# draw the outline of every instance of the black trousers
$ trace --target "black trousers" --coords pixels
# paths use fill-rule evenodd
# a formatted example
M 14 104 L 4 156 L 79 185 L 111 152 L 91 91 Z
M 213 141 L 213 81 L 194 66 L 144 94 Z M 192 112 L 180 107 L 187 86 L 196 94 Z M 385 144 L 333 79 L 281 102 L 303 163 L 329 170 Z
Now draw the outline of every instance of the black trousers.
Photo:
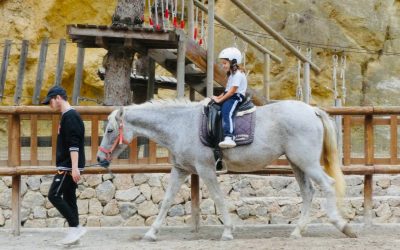
M 53 181 L 49 190 L 48 197 L 49 200 L 54 206 L 65 218 L 68 222 L 70 227 L 77 227 L 79 224 L 79 217 L 78 212 L 76 192 L 77 184 L 74 182 L 70 172 L 58 172 L 54 177 Z

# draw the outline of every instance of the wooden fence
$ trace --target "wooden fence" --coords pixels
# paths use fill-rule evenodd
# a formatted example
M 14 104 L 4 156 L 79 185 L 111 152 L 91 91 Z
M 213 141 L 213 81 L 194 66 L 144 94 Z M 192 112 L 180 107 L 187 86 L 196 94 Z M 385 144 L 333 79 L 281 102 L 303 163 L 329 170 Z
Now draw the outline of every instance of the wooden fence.
M 371 221 L 372 215 L 372 175 L 377 174 L 399 174 L 400 170 L 398 154 L 398 130 L 400 107 L 344 107 L 340 108 L 326 108 L 326 111 L 332 115 L 339 115 L 343 117 L 343 173 L 350 175 L 364 175 L 364 215 L 367 223 Z M 7 176 L 12 176 L 12 226 L 15 234 L 19 235 L 20 225 L 21 192 L 20 188 L 21 180 L 21 175 L 41 175 L 54 173 L 55 153 L 55 148 L 59 115 L 48 107 L 40 106 L 0 106 L 0 119 L 6 119 L 8 126 L 8 147 L 6 159 L 1 159 L 0 175 Z M 129 145 L 129 154 L 126 158 L 113 161 L 111 168 L 114 173 L 168 173 L 171 168 L 168 155 L 157 156 L 157 145 L 153 142 L 149 143 L 148 155 L 138 158 L 138 143 L 136 139 Z M 94 162 L 101 134 L 100 124 L 115 107 L 80 106 L 75 107 L 81 114 L 85 122 L 90 122 L 89 150 L 91 157 L 87 158 L 87 163 Z M 43 160 L 38 157 L 38 138 L 38 122 L 42 120 L 50 121 L 51 125 L 48 132 L 51 137 L 51 147 L 47 147 L 51 152 L 51 159 Z M 378 126 L 386 126 L 389 141 L 387 156 L 375 156 L 376 138 L 375 132 Z M 21 125 L 23 121 L 30 121 L 30 154 L 28 160 L 21 160 Z M 245 174 L 292 174 L 291 170 L 283 158 L 264 170 Z M 192 201 L 194 222 L 199 215 L 199 193 L 198 176 L 192 175 Z M 354 152 L 352 143 L 354 136 L 354 128 L 360 128 L 364 148 L 361 153 Z M 93 167 L 85 169 L 85 174 L 92 174 L 107 173 L 106 169 L 99 167 Z M 241 174 L 236 172 L 230 174 Z M 361 136 L 359 131 L 357 136 Z

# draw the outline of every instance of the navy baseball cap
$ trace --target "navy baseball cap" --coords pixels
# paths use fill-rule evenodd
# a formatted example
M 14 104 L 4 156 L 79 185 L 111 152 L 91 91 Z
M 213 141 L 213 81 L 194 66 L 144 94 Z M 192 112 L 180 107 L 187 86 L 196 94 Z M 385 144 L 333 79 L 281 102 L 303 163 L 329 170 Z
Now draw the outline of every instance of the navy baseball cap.
M 50 103 L 51 98 L 56 97 L 58 95 L 59 95 L 63 97 L 67 97 L 67 95 L 65 89 L 61 87 L 56 85 L 49 89 L 49 90 L 46 97 L 42 102 L 42 104 L 47 105 Z

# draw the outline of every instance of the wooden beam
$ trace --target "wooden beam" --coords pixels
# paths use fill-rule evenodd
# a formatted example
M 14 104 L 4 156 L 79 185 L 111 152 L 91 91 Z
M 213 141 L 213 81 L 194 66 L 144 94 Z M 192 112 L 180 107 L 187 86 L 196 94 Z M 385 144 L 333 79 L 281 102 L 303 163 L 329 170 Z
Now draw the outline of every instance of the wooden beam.
M 55 85 L 60 86 L 62 82 L 62 77 L 64 65 L 65 56 L 66 46 L 66 39 L 60 39 L 59 43 L 58 52 L 57 64 L 56 68 Z
M 15 91 L 14 100 L 14 104 L 19 105 L 20 105 L 22 96 L 23 86 L 24 77 L 26 64 L 27 56 L 28 56 L 29 42 L 28 40 L 23 40 L 21 50 L 19 64 L 18 68 L 17 83 Z
M 106 48 L 106 43 L 104 37 L 100 36 L 96 36 L 95 40 L 95 44 L 99 47 L 104 48 Z M 127 40 L 131 40 L 129 39 L 125 39 L 125 41 Z
M 42 88 L 43 78 L 44 73 L 45 69 L 46 60 L 48 47 L 48 38 L 44 38 L 41 43 L 38 65 L 36 78 L 36 82 L 34 90 L 34 93 L 32 97 L 32 104 L 38 105 L 40 102 L 40 92 Z
M 206 71 L 207 75 L 207 85 L 206 89 L 207 93 L 207 97 L 212 98 L 214 94 L 213 92 L 214 78 L 214 24 L 214 18 L 216 17 L 215 12 L 215 1 L 213 0 L 209 0 L 208 3 L 208 10 L 203 10 L 204 12 L 207 11 L 208 18 L 207 35 L 207 67 Z
M 179 99 L 184 98 L 185 80 L 185 62 L 186 56 L 185 58 L 186 50 L 186 41 L 185 43 L 186 37 L 182 34 L 179 38 L 178 48 L 177 73 L 177 98 Z
M 97 29 L 81 27 L 76 27 L 72 25 L 67 25 L 67 34 L 73 39 L 77 39 L 80 37 L 98 37 L 121 38 L 128 38 L 140 40 L 152 40 L 172 42 L 178 42 L 178 38 L 174 29 L 169 29 L 164 32 L 154 32 L 131 30 L 124 31 L 109 29 Z
M 33 114 L 44 115 L 60 115 L 59 111 L 52 110 L 50 107 L 46 106 L 0 106 L 0 115 L 24 114 L 29 115 Z M 77 110 L 81 115 L 108 115 L 115 109 L 120 108 L 117 106 L 74 106 L 73 108 Z
M 252 19 L 261 27 L 266 31 L 273 37 L 282 45 L 287 49 L 290 51 L 299 59 L 304 63 L 308 63 L 311 67 L 317 74 L 321 72 L 321 69 L 316 65 L 308 58 L 300 53 L 293 45 L 282 36 L 257 15 L 253 12 L 252 13 L 251 9 L 239 0 L 231 0 L 235 5 L 245 13 Z
M 75 72 L 74 83 L 72 99 L 72 104 L 74 105 L 78 105 L 78 99 L 80 95 L 80 91 L 82 82 L 83 73 L 84 65 L 84 61 L 85 49 L 79 46 L 78 47 L 78 51 L 76 68 Z
M 263 55 L 264 59 L 263 78 L 263 94 L 267 101 L 269 101 L 270 97 L 270 55 L 269 55 L 265 53 Z
M 2 59 L 2 63 L 0 71 L 0 102 L 2 101 L 4 94 L 4 90 L 6 81 L 7 71 L 10 54 L 12 42 L 11 40 L 5 40 L 5 42 Z
M 153 58 L 149 57 L 148 58 L 148 73 L 147 92 L 147 100 L 151 100 L 154 98 L 155 88 L 155 61 Z
M 111 170 L 115 173 L 133 174 L 138 173 L 169 173 L 172 167 L 172 164 L 166 163 L 150 164 L 147 163 L 143 164 L 115 164 L 110 166 Z M 372 166 L 358 165 L 342 166 L 342 170 L 345 175 L 362 175 L 385 174 L 400 174 L 400 167 L 397 165 L 378 165 Z M 41 175 L 54 174 L 54 166 L 19 166 L 15 167 L 0 167 L 0 176 L 32 175 Z M 228 174 L 293 174 L 292 169 L 286 165 L 269 165 L 263 170 L 247 172 L 239 172 L 229 171 Z M 83 174 L 103 174 L 108 173 L 108 169 L 101 167 L 86 167 Z
M 269 54 L 274 61 L 280 64 L 283 60 L 272 52 L 265 48 L 253 39 L 251 38 L 242 31 L 234 26 L 224 19 L 220 17 L 217 15 L 215 15 L 215 19 L 229 30 L 242 39 L 260 51 L 260 52 Z M 206 7 L 201 3 L 197 0 L 194 0 L 195 5 L 200 9 L 205 12 L 207 12 L 208 8 Z M 213 18 L 211 18 L 209 13 L 208 18 L 209 22 L 208 27 L 213 27 Z M 210 2 L 209 0 L 208 4 L 209 8 L 211 7 Z M 207 43 L 209 45 L 213 43 Z M 208 32 L 208 36 L 210 35 Z M 214 2 L 214 0 L 211 1 Z

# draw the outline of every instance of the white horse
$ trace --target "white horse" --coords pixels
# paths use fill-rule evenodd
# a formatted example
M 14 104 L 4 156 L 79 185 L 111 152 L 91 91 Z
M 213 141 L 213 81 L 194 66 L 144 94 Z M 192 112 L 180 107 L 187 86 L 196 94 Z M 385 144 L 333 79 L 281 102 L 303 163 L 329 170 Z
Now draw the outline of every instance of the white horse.
M 314 193 L 313 182 L 320 186 L 326 197 L 327 201 L 326 212 L 332 224 L 349 237 L 356 237 L 347 222 L 342 218 L 337 209 L 336 194 L 343 196 L 345 184 L 343 174 L 339 165 L 334 126 L 326 112 L 298 101 L 282 101 L 257 108 L 256 115 L 255 136 L 252 144 L 246 145 L 224 150 L 224 158 L 230 171 L 238 171 L 243 172 L 264 169 L 266 165 L 285 154 L 289 161 L 296 179 L 299 185 L 303 201 L 300 218 L 296 227 L 292 233 L 291 237 L 301 237 L 309 220 L 311 204 Z M 108 161 L 117 156 L 126 148 L 126 144 L 117 143 L 123 141 L 129 144 L 135 136 L 144 136 L 169 149 L 173 156 L 173 166 L 168 187 L 158 216 L 143 238 L 147 240 L 156 240 L 156 236 L 180 187 L 189 174 L 198 174 L 208 188 L 210 194 L 223 217 L 224 229 L 221 239 L 228 240 L 233 239 L 232 231 L 233 227 L 232 222 L 225 205 L 224 196 L 219 186 L 214 166 L 215 162 L 212 149 L 203 145 L 199 137 L 203 104 L 185 101 L 154 101 L 139 105 L 134 105 L 121 108 L 112 112 L 108 118 L 108 124 L 97 155 L 98 162 Z M 322 158 L 324 163 L 324 171 L 319 162 Z

